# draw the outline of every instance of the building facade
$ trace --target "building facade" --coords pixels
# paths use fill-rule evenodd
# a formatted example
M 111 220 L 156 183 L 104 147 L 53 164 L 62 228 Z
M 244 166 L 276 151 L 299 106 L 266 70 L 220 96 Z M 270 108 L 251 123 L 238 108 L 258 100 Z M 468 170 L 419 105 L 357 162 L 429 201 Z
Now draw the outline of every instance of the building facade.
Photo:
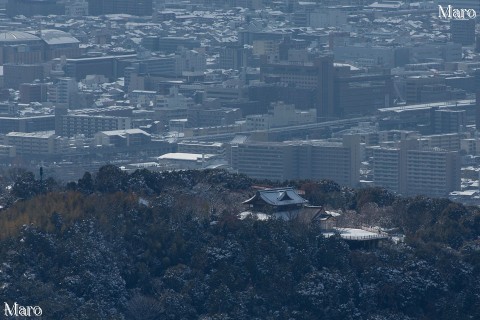
M 295 179 L 329 179 L 346 186 L 356 186 L 359 181 L 360 153 L 360 141 L 358 137 L 344 135 L 343 142 L 333 142 L 321 140 L 314 140 L 286 142 L 245 143 L 231 146 L 230 162 L 234 170 L 248 175 L 254 178 L 281 181 Z

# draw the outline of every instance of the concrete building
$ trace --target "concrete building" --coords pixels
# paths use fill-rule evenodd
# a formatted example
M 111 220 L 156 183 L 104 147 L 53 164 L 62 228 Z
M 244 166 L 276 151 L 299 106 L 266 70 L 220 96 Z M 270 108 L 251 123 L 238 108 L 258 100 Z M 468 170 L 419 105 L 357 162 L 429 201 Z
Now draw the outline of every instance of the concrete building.
M 63 77 L 57 79 L 56 83 L 50 85 L 48 91 L 48 100 L 53 103 L 59 105 L 57 104 L 62 104 L 70 107 L 73 100 L 73 96 L 78 93 L 78 84 L 76 79 L 68 77 Z
M 450 151 L 457 151 L 461 149 L 461 139 L 463 135 L 458 133 L 451 133 L 447 134 L 425 135 L 418 138 L 419 144 L 421 148 L 438 148 Z
M 38 116 L 17 117 L 11 116 L 4 116 L 0 117 L 0 133 L 19 132 L 24 132 L 47 131 L 55 129 L 55 115 L 40 115 Z
M 0 63 L 3 64 L 11 63 L 16 64 L 35 64 L 51 60 L 65 55 L 68 58 L 80 57 L 81 51 L 79 47 L 80 41 L 66 32 L 60 30 L 48 29 L 35 32 L 12 31 L 0 33 Z
M 433 114 L 431 118 L 432 124 L 433 132 L 438 134 L 443 133 L 456 133 L 465 131 L 467 122 L 466 117 L 466 110 L 459 110 L 437 109 L 433 108 L 432 111 Z
M 334 75 L 333 58 L 330 56 L 316 58 L 313 62 L 308 62 L 301 64 L 291 64 L 287 62 L 270 63 L 266 61 L 263 62 L 260 69 L 262 80 L 266 82 L 279 82 L 284 84 L 301 88 L 311 89 L 315 90 L 317 106 L 317 118 L 328 118 L 335 115 L 334 104 Z
M 468 138 L 464 139 L 460 139 L 460 149 L 469 155 L 480 155 L 480 139 L 474 138 Z
M 55 133 L 60 136 L 70 137 L 81 133 L 87 137 L 92 137 L 98 132 L 103 131 L 122 130 L 131 129 L 132 107 L 120 107 L 116 106 L 107 108 L 86 109 L 70 111 L 65 107 L 56 106 L 55 111 Z
M 205 168 L 210 165 L 218 164 L 222 163 L 219 155 L 211 154 L 204 154 L 184 153 L 179 153 L 168 153 L 158 157 L 159 164 L 172 169 L 200 169 Z
M 14 146 L 16 155 L 28 155 L 32 156 L 41 155 L 52 155 L 57 153 L 59 144 L 58 141 L 59 137 L 55 135 L 55 131 L 47 131 L 43 132 L 39 131 L 40 132 L 23 133 L 25 132 L 11 132 L 5 135 L 3 139 L 3 144 L 5 145 Z
M 358 137 L 344 135 L 343 142 L 333 142 L 321 140 L 314 140 L 287 142 L 246 143 L 231 146 L 231 156 L 229 160 L 234 170 L 248 175 L 254 178 L 281 181 L 293 179 L 330 179 L 342 185 L 351 186 L 356 186 L 359 181 L 360 153 L 360 141 Z
M 157 93 L 156 91 L 136 90 L 132 90 L 128 95 L 129 98 L 132 105 L 151 106 L 155 105 L 156 101 Z
M 87 137 L 93 137 L 97 132 L 104 131 L 120 130 L 131 129 L 131 118 L 126 117 L 106 116 L 96 116 L 80 114 L 80 115 L 62 115 L 60 131 L 55 133 L 61 136 L 70 137 L 81 133 Z
M 422 97 L 422 92 L 425 88 L 425 86 L 444 85 L 444 79 L 439 77 L 413 76 L 409 77 L 405 80 L 406 86 L 406 104 L 414 104 L 419 103 L 439 101 L 445 99 L 445 95 L 429 96 L 423 95 Z
M 357 116 L 375 113 L 379 109 L 393 105 L 393 85 L 391 76 L 388 74 L 356 74 L 352 72 L 350 66 L 335 65 L 334 93 L 334 102 L 335 114 L 341 117 L 355 115 Z
M 457 151 L 449 151 L 438 148 L 422 148 L 417 140 L 405 140 L 392 146 L 374 147 L 368 147 L 372 155 L 373 180 L 375 185 L 386 188 L 394 192 L 406 195 L 424 195 L 438 197 L 443 197 L 456 190 L 460 190 L 460 158 Z
M 457 152 L 450 152 L 437 148 L 432 149 L 412 150 L 407 151 L 406 166 L 406 193 L 411 195 L 426 194 L 431 196 L 442 197 L 448 195 L 451 191 L 460 190 L 460 160 Z
M 39 63 L 44 61 L 44 43 L 40 37 L 30 33 L 19 31 L 11 31 L 9 32 L 0 33 L 0 62 L 2 65 L 6 63 L 23 64 L 32 64 Z
M 5 87 L 13 89 L 18 89 L 22 83 L 31 83 L 37 80 L 42 81 L 45 79 L 44 65 L 40 64 L 16 64 L 8 63 L 3 66 Z
M 47 101 L 47 93 L 48 85 L 44 83 L 22 83 L 19 88 L 20 99 L 20 103 L 24 103 L 27 104 L 33 102 L 43 102 Z
M 225 154 L 225 147 L 226 147 L 224 143 L 217 142 L 213 142 L 197 141 L 192 140 L 190 141 L 182 141 L 178 143 L 177 147 L 179 153 L 184 153 L 207 154 L 221 154 L 221 155 Z
M 471 45 L 475 44 L 475 29 L 476 23 L 475 19 L 470 19 L 460 20 L 452 19 L 450 22 L 450 26 L 451 42 L 458 43 L 464 46 Z M 472 8 L 471 7 L 458 7 L 461 8 Z M 457 2 L 454 6 L 458 6 Z
M 94 138 L 96 145 L 108 146 L 123 147 L 128 147 L 139 146 L 147 144 L 151 142 L 151 135 L 142 130 L 138 129 L 127 129 L 123 130 L 102 131 L 95 134 Z
M 246 117 L 247 130 L 264 130 L 277 127 L 298 125 L 311 123 L 315 123 L 317 119 L 316 109 L 306 110 L 297 110 L 294 105 L 286 104 L 282 102 L 273 103 L 267 114 L 255 115 L 250 115 Z
M 228 125 L 233 124 L 237 121 L 242 119 L 242 113 L 240 109 L 236 108 L 216 108 L 210 109 L 200 108 L 194 107 L 196 108 L 189 108 L 188 113 L 188 127 L 203 127 L 224 125 Z
M 240 45 L 236 43 L 229 43 L 224 46 L 220 51 L 219 62 L 219 68 L 225 69 L 229 69 L 240 70 L 247 65 L 247 49 L 245 49 L 243 45 Z
M 102 75 L 111 80 L 124 75 L 123 72 L 120 72 L 119 61 L 131 58 L 136 58 L 136 53 L 131 55 L 108 56 L 73 58 L 67 59 L 65 67 L 65 75 L 74 78 L 78 81 L 85 79 L 87 75 Z M 125 65 L 130 65 L 130 63 L 126 61 Z
M 381 66 L 387 68 L 392 68 L 398 65 L 396 61 L 396 48 L 390 47 L 358 45 L 349 45 L 346 44 L 342 45 L 334 46 L 334 51 L 335 61 L 354 62 L 361 66 Z

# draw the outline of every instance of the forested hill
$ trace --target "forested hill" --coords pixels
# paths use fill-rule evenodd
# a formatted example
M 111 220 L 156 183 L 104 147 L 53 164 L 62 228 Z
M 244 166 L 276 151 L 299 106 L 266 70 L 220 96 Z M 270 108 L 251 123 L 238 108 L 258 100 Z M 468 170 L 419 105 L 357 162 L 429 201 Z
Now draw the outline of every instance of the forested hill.
M 331 182 L 292 181 L 284 183 L 305 190 L 305 197 L 313 204 L 327 206 L 347 212 L 343 218 L 354 224 L 364 222 L 387 227 L 396 227 L 407 236 L 404 244 L 389 244 L 374 250 L 351 250 L 341 239 L 320 237 L 319 226 L 297 222 L 238 220 L 236 214 L 244 209 L 240 203 L 253 194 L 252 184 L 265 183 L 220 171 L 190 171 L 155 173 L 142 170 L 129 175 L 113 166 L 107 166 L 92 174 L 87 173 L 77 182 L 63 186 L 50 179 L 38 181 L 31 172 L 18 172 L 9 176 L 16 181 L 10 189 L 7 175 L 2 178 L 0 199 L 5 207 L 0 213 L 0 302 L 41 306 L 44 319 L 142 319 L 299 319 L 377 320 L 434 319 L 480 319 L 480 212 L 443 199 L 415 198 L 398 198 L 380 189 L 353 190 L 342 188 Z

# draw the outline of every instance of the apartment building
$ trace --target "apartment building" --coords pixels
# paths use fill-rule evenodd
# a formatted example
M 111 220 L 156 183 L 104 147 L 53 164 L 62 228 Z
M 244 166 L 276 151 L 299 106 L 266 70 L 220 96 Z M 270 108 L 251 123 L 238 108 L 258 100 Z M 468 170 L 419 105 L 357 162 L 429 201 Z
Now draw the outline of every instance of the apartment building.
M 372 155 L 373 180 L 375 185 L 386 188 L 389 190 L 406 195 L 414 195 L 421 194 L 429 196 L 440 197 L 448 195 L 451 191 L 460 190 L 460 158 L 457 151 L 449 151 L 441 148 L 421 147 L 421 141 L 415 140 L 405 140 L 390 146 L 378 146 L 368 148 Z
M 11 132 L 5 135 L 3 139 L 3 145 L 14 146 L 16 155 L 51 155 L 56 153 L 58 148 L 58 141 L 59 137 L 55 135 L 55 131 L 45 131 L 43 132 L 33 132 L 29 133 L 19 132 Z
M 292 179 L 330 179 L 342 185 L 355 186 L 359 183 L 360 149 L 360 137 L 344 136 L 343 141 L 337 142 L 322 140 L 293 141 L 281 142 L 251 142 L 231 146 L 230 163 L 233 169 L 257 179 L 266 179 L 280 181 Z

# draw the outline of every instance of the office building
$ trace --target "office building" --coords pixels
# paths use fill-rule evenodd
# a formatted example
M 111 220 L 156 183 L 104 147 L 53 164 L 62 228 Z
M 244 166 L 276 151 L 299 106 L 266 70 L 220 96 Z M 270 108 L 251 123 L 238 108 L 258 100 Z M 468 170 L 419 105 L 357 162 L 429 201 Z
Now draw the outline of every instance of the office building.
M 375 113 L 378 109 L 388 107 L 393 105 L 393 85 L 391 75 L 387 74 L 360 74 L 352 72 L 351 66 L 335 66 L 334 93 L 334 106 L 336 115 L 341 116 L 358 116 Z
M 271 63 L 263 60 L 260 70 L 262 80 L 266 82 L 273 82 L 282 83 L 288 86 L 292 86 L 302 88 L 315 90 L 316 100 L 317 118 L 324 119 L 332 117 L 336 115 L 334 108 L 334 74 L 333 57 L 329 56 L 315 58 L 313 62 L 307 62 L 300 64 L 291 64 L 287 61 L 282 61 L 275 63 Z
M 10 63 L 3 66 L 5 86 L 7 88 L 18 89 L 22 83 L 31 83 L 36 80 L 43 81 L 45 76 L 44 73 L 44 66 L 41 64 L 21 64 L 19 65 Z
M 47 91 L 48 85 L 44 83 L 24 83 L 19 86 L 20 103 L 27 104 L 33 102 L 43 102 L 47 101 Z
M 245 49 L 243 45 L 240 45 L 236 43 L 228 44 L 224 46 L 224 47 L 220 49 L 219 63 L 219 67 L 223 69 L 229 69 L 240 70 L 247 65 L 247 49 Z
M 435 134 L 448 133 L 456 133 L 465 131 L 467 122 L 466 119 L 466 110 L 454 110 L 444 109 L 432 108 L 431 113 L 431 123 L 433 128 L 432 132 Z
M 475 19 L 469 19 L 461 20 L 452 19 L 450 22 L 450 26 L 451 42 L 458 43 L 464 46 L 471 45 L 475 44 L 475 29 L 476 23 Z

